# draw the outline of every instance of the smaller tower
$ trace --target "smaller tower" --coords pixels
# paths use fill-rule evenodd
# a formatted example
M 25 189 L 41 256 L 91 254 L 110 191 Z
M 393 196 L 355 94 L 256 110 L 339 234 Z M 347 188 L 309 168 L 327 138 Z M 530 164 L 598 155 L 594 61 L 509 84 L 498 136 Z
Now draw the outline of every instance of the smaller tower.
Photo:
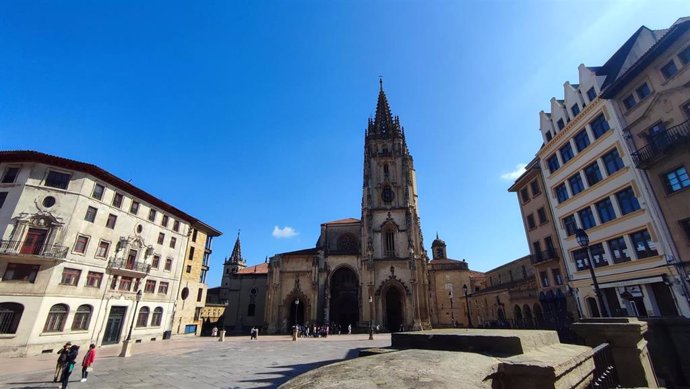
M 246 268 L 246 262 L 242 256 L 241 251 L 240 232 L 238 231 L 237 238 L 230 257 L 226 257 L 223 266 L 223 271 L 220 296 L 221 299 L 227 299 L 229 295 L 230 279 L 240 270 Z
M 443 259 L 447 258 L 446 244 L 443 240 L 439 239 L 438 232 L 436 235 L 436 239 L 433 241 L 431 246 L 432 248 L 433 255 L 433 259 Z

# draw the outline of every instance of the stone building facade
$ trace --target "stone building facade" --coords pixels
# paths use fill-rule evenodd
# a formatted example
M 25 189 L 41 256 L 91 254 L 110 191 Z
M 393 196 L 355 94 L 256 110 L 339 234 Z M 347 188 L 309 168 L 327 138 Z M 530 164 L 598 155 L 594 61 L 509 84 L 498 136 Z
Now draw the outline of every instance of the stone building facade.
M 322 323 L 365 328 L 371 320 L 389 330 L 430 328 L 431 324 L 428 290 L 427 255 L 424 249 L 419 219 L 415 171 L 399 118 L 392 115 L 381 84 L 375 118 L 369 120 L 365 136 L 363 190 L 361 219 L 346 219 L 322 224 L 320 236 L 315 248 L 273 255 L 268 265 L 268 287 L 266 305 L 266 320 L 269 332 L 286 332 L 293 324 Z
M 163 338 L 165 331 L 172 331 L 172 320 L 190 225 L 201 222 L 189 215 L 94 165 L 31 151 L 6 151 L 0 153 L 0 303 L 0 351 L 5 355 L 29 355 L 58 349 L 67 341 L 77 344 L 116 344 L 122 342 L 132 327 L 132 338 L 146 341 Z M 135 313 L 137 290 L 141 292 L 141 300 Z

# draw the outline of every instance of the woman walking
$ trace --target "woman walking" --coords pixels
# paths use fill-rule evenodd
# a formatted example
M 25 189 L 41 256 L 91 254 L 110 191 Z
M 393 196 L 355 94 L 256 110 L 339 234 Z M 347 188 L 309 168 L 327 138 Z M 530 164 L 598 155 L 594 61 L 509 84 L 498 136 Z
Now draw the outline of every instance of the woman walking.
M 69 350 L 65 364 L 63 366 L 61 381 L 62 385 L 62 389 L 66 389 L 68 385 L 70 376 L 73 370 L 76 363 L 76 359 L 78 355 L 79 345 L 72 345 Z
M 83 359 L 82 364 L 82 378 L 80 382 L 87 382 L 88 373 L 89 369 L 93 363 L 95 359 L 95 344 L 91 344 L 86 354 Z

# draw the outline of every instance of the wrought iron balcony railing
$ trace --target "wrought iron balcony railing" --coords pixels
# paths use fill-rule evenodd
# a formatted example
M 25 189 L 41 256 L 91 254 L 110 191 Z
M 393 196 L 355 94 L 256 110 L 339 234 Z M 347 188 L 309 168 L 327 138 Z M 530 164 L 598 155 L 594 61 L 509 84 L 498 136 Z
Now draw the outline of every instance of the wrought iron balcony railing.
M 690 119 L 678 125 L 653 135 L 648 138 L 648 144 L 638 149 L 631 154 L 636 166 L 641 169 L 647 169 L 663 157 L 674 149 L 683 145 L 687 148 L 690 141 Z
M 543 251 L 535 253 L 536 254 L 531 255 L 531 263 L 534 264 L 542 263 L 556 259 L 558 259 L 558 255 L 554 249 L 548 249 Z
M 26 244 L 26 242 L 15 240 L 0 240 L 0 254 L 27 256 L 31 256 L 47 258 L 64 259 L 68 252 L 69 247 L 56 244 L 44 244 L 38 245 Z
M 109 265 L 110 270 L 118 270 L 131 272 L 144 273 L 149 274 L 151 267 L 151 265 L 144 262 L 135 261 L 131 261 L 123 258 L 111 258 Z

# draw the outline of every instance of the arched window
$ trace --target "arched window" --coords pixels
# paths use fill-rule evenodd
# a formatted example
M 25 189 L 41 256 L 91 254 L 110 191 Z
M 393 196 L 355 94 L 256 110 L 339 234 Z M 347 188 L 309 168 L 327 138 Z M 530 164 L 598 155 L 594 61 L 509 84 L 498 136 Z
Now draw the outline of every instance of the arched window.
M 0 303 L 0 334 L 12 334 L 16 333 L 24 308 L 22 304 L 14 303 Z
M 251 317 L 255 316 L 255 312 L 256 306 L 254 303 L 252 303 L 248 305 L 248 307 L 247 316 Z
M 161 324 L 163 312 L 163 308 L 162 307 L 159 307 L 155 308 L 152 315 L 151 326 L 154 327 L 160 326 Z
M 598 306 L 595 298 L 589 296 L 586 300 L 589 308 L 591 317 L 600 317 L 600 314 Z
M 385 256 L 388 257 L 395 257 L 396 253 L 395 252 L 395 231 L 391 229 L 387 229 L 384 233 L 384 240 Z
M 149 313 L 150 311 L 148 307 L 142 307 L 139 312 L 136 325 L 138 327 L 146 327 L 148 322 Z
M 44 332 L 59 332 L 63 331 L 64 325 L 69 311 L 69 307 L 64 304 L 56 304 L 51 307 L 44 328 Z
M 71 329 L 74 330 L 88 330 L 89 325 L 92 312 L 92 307 L 89 305 L 80 305 L 77 310 L 74 317 L 73 322 Z
M 388 164 L 384 164 L 383 170 L 384 174 L 385 179 L 386 178 L 389 178 L 389 168 Z

